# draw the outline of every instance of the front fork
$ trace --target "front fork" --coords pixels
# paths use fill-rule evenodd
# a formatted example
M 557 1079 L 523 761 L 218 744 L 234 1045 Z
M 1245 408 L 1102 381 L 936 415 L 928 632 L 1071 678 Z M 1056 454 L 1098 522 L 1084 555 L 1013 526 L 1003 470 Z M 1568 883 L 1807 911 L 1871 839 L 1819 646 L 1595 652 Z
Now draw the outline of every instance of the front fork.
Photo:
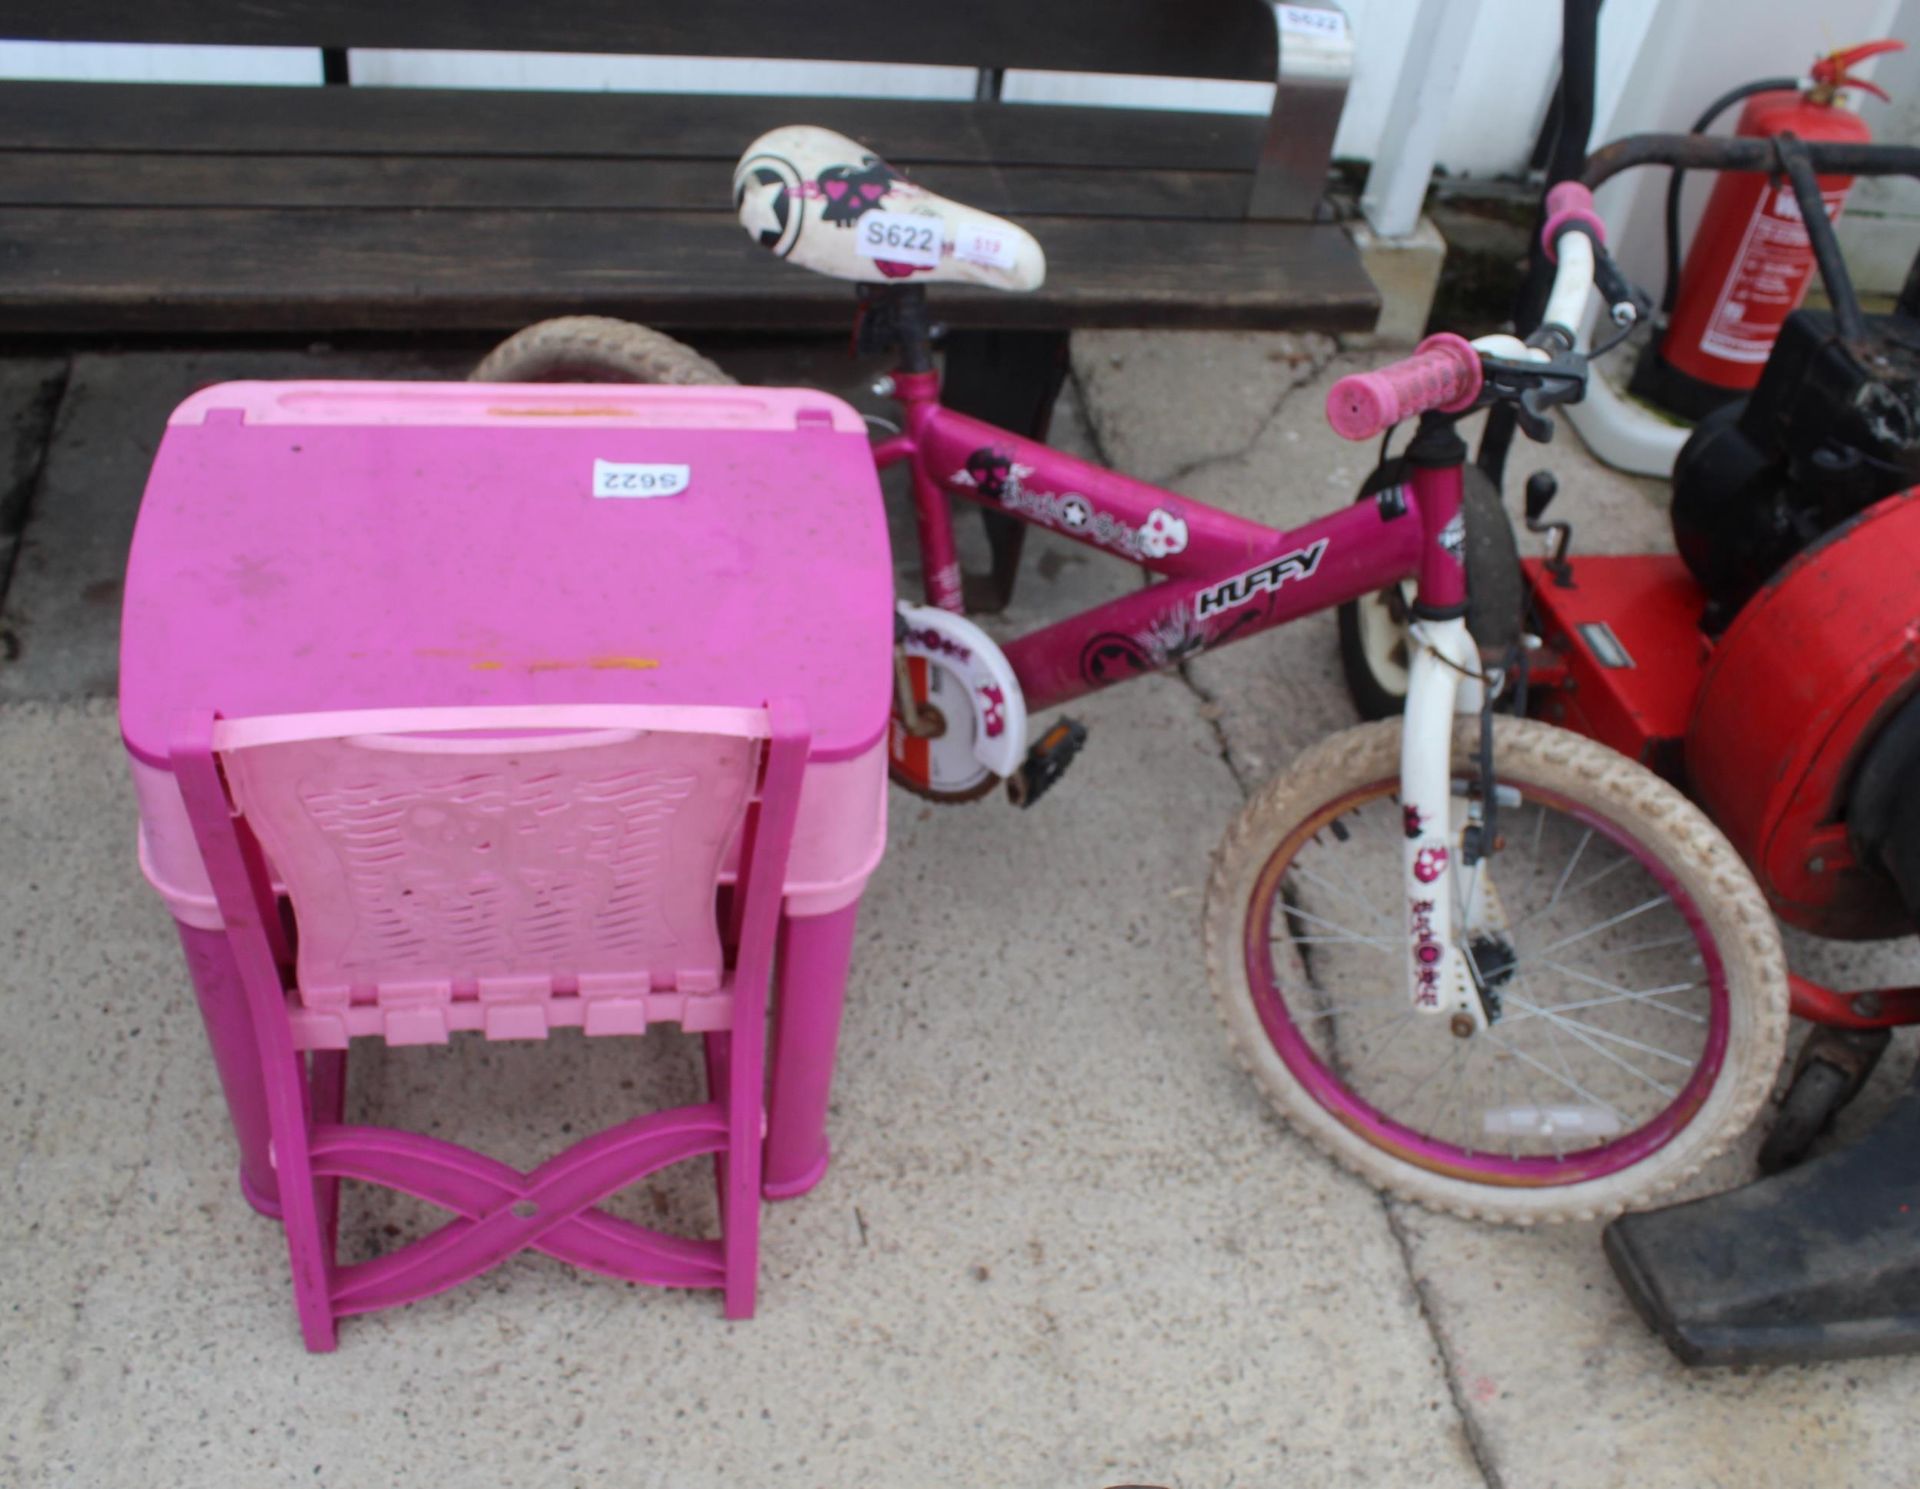
M 1455 877 L 1466 869 L 1460 861 L 1462 835 L 1453 813 L 1451 741 L 1455 716 L 1480 713 L 1485 687 L 1479 655 L 1463 618 L 1416 621 L 1410 629 L 1411 664 L 1404 718 L 1401 764 L 1404 845 L 1403 878 L 1407 916 L 1409 987 L 1415 1011 L 1451 1018 L 1455 1031 L 1465 1036 L 1487 1028 L 1486 1009 L 1476 988 L 1464 943 L 1472 929 L 1456 914 Z

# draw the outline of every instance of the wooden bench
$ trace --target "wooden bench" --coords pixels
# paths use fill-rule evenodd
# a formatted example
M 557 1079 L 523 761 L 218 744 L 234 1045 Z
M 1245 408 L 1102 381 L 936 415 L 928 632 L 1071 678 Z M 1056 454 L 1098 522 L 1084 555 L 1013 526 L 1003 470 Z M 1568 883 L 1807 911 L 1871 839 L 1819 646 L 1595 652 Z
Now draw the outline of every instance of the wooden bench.
M 728 181 L 739 151 L 768 127 L 811 122 L 849 133 L 944 194 L 1020 220 L 1048 249 L 1051 276 L 1040 294 L 942 293 L 939 314 L 953 326 L 1046 328 L 1110 326 L 1366 329 L 1378 300 L 1341 228 L 1315 219 L 1345 78 L 1287 75 L 1269 118 L 998 103 L 337 87 L 282 88 L 0 81 L 0 331 L 78 333 L 323 331 L 507 326 L 582 308 L 680 328 L 845 326 L 846 288 L 772 266 L 732 222 Z M 1097 7 L 968 0 L 910 6 L 847 0 L 801 6 L 742 0 L 577 0 L 562 9 L 458 0 L 336 0 L 229 8 L 189 0 L 13 0 L 0 31 L 18 39 L 299 46 L 517 50 L 961 64 L 994 79 L 1008 67 L 1274 81 L 1296 44 L 1263 0 L 1105 0 Z
M 461 0 L 286 0 L 240 8 L 186 0 L 13 0 L 0 30 L 19 40 L 317 47 L 333 86 L 281 87 L 0 81 L 0 333 L 140 335 L 507 329 L 548 316 L 589 311 L 680 330 L 846 329 L 852 314 L 850 287 L 772 262 L 734 222 L 730 172 L 743 147 L 774 125 L 811 122 L 852 135 L 943 194 L 1021 221 L 1049 254 L 1047 285 L 1029 296 L 942 287 L 934 307 L 948 326 L 948 401 L 1009 426 L 1043 432 L 1072 327 L 1366 330 L 1379 300 L 1343 230 L 1321 203 L 1352 48 L 1338 12 L 1255 0 L 1102 0 L 1098 6 L 967 0 L 911 5 L 865 0 L 773 5 L 756 0 L 576 0 L 562 8 Z M 957 102 L 352 86 L 349 47 L 782 58 L 957 65 L 979 70 L 979 97 Z M 1278 82 L 1274 108 L 1264 116 L 1009 104 L 997 96 L 1008 68 Z

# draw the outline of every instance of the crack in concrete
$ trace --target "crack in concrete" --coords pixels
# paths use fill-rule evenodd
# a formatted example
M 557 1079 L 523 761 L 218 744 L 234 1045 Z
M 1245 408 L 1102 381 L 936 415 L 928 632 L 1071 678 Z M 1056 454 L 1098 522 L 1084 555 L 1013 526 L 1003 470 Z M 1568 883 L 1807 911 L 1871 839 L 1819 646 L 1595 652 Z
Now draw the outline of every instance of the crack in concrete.
M 38 505 L 47 461 L 56 435 L 71 376 L 71 359 L 63 359 L 57 369 L 44 379 L 17 420 L 16 434 L 25 442 L 31 442 L 31 450 L 25 459 L 19 459 L 12 473 L 0 471 L 0 477 L 13 476 L 6 489 L 0 491 L 0 615 L 26 543 L 26 530 Z
M 1383 1192 L 1376 1194 L 1421 1319 L 1441 1363 L 1443 1379 L 1471 1460 L 1487 1489 L 1505 1489 L 1486 1432 L 1471 1409 L 1457 1361 L 1440 1325 L 1431 1292 L 1416 1269 L 1411 1239 L 1394 1200 Z M 1198 716 L 1210 727 L 1220 757 L 1244 800 L 1250 798 L 1257 783 L 1237 759 L 1225 725 L 1223 708 L 1216 696 L 1195 676 L 1190 662 L 1182 662 L 1171 671 L 1199 702 Z M 1200 469 L 1248 456 L 1280 413 L 1293 390 L 1310 380 L 1332 359 L 1332 354 L 1318 362 L 1312 374 L 1284 390 L 1245 447 L 1236 454 L 1204 457 L 1185 466 L 1161 483 L 1168 485 Z M 1096 459 L 1110 469 L 1113 463 L 1102 438 L 1100 417 L 1085 381 L 1076 370 L 1069 373 Z
M 1376 1194 L 1395 1245 L 1400 1254 L 1423 1323 L 1438 1352 L 1448 1393 L 1460 1422 L 1468 1452 L 1487 1489 L 1504 1489 L 1504 1481 L 1494 1461 L 1490 1442 L 1470 1406 L 1453 1352 L 1440 1326 L 1431 1292 L 1416 1268 L 1411 1242 L 1396 1201 L 1384 1193 Z
M 1219 755 L 1244 800 L 1251 797 L 1255 783 L 1249 780 L 1246 772 L 1234 756 L 1224 725 L 1223 710 L 1216 698 L 1193 674 L 1190 663 L 1183 662 L 1174 670 L 1179 679 L 1201 702 L 1200 717 L 1209 727 L 1215 740 Z
M 1235 450 L 1205 455 L 1182 463 L 1163 475 L 1145 478 L 1160 486 L 1172 489 L 1202 472 L 1243 460 L 1250 456 L 1283 412 L 1293 392 L 1315 380 L 1340 353 L 1338 344 L 1310 346 L 1305 371 L 1297 371 L 1297 364 L 1289 364 L 1288 381 L 1259 419 L 1251 435 Z M 1103 464 L 1113 465 L 1105 453 L 1099 415 L 1091 398 L 1087 381 L 1075 367 L 1070 374 L 1079 398 L 1090 436 Z

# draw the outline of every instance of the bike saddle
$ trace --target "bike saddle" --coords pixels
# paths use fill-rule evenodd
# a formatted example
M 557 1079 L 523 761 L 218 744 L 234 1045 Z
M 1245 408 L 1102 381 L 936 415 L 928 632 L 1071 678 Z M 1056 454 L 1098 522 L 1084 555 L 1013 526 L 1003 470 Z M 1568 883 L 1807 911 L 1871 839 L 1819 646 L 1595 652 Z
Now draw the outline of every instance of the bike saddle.
M 745 151 L 734 173 L 734 199 L 741 223 L 763 247 L 801 267 L 833 278 L 862 283 L 964 283 L 1014 291 L 1037 290 L 1045 278 L 1045 254 L 1031 235 L 1010 221 L 946 199 L 912 182 L 855 141 L 833 131 L 813 126 L 784 126 L 762 136 Z

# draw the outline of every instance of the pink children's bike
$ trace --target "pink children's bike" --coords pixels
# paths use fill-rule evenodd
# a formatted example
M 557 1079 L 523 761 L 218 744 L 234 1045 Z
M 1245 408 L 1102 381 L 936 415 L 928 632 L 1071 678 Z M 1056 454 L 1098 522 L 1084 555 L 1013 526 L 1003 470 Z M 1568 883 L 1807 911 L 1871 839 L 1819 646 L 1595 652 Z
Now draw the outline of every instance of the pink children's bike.
M 735 199 L 748 232 L 789 263 L 860 284 L 863 344 L 896 350 L 900 431 L 876 440 L 876 463 L 910 469 L 926 603 L 901 605 L 892 767 L 900 784 L 937 801 L 967 801 L 1001 782 L 1025 805 L 1052 786 L 1086 736 L 1063 718 L 1029 742 L 1029 719 L 1083 695 L 1411 579 L 1410 672 L 1404 716 L 1345 730 L 1308 749 L 1254 795 L 1217 850 L 1204 918 L 1209 977 L 1237 1049 L 1279 1110 L 1322 1149 L 1375 1184 L 1430 1206 L 1517 1223 L 1611 1214 L 1677 1185 L 1746 1129 L 1766 1099 L 1784 1048 L 1788 1000 L 1784 958 L 1768 906 L 1736 854 L 1700 811 L 1646 769 L 1584 738 L 1494 708 L 1525 674 L 1520 645 L 1486 649 L 1468 630 L 1469 555 L 1502 513 L 1463 499 L 1461 416 L 1494 403 L 1510 403 L 1533 438 L 1548 438 L 1550 407 L 1582 397 L 1587 371 L 1573 335 L 1594 284 L 1619 285 L 1585 189 L 1557 187 L 1544 237 L 1559 271 L 1543 330 L 1529 338 L 1432 336 L 1408 360 L 1336 383 L 1327 410 L 1340 435 L 1364 441 L 1417 417 L 1398 481 L 1300 528 L 1277 530 L 1080 460 L 942 406 L 925 287 L 950 281 L 1031 290 L 1046 272 L 1041 248 L 1018 226 L 934 195 L 843 135 L 793 126 L 750 146 L 735 175 Z M 1028 634 L 995 638 L 965 616 L 950 509 L 958 497 L 1136 564 L 1158 581 Z M 703 357 L 647 329 L 581 317 L 530 328 L 497 349 L 476 377 L 728 381 Z

